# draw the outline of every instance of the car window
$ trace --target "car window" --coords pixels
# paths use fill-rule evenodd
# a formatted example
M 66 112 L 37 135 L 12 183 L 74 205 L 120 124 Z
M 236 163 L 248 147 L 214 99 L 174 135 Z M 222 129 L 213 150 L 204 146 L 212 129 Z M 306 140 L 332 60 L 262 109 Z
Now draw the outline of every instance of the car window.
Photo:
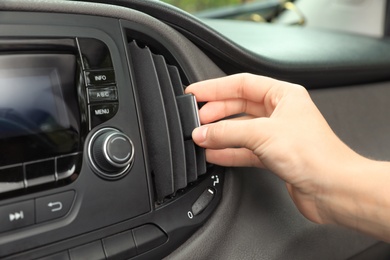
M 233 8 L 237 7 L 241 5 L 257 2 L 267 2 L 267 0 L 215 0 L 211 1 L 207 0 L 164 0 L 162 1 L 171 4 L 191 13 L 194 13 L 210 9 L 220 8 L 227 7 L 233 7 Z
M 180 8 L 202 19 L 225 19 L 250 21 L 260 23 L 272 23 L 292 25 L 298 25 L 313 28 L 327 29 L 367 35 L 375 37 L 382 37 L 384 34 L 385 11 L 387 7 L 387 0 L 381 0 L 374 1 L 364 0 L 289 0 L 215 0 L 211 1 L 207 0 L 160 0 Z
M 304 24 L 304 17 L 294 4 L 294 1 L 272 0 L 219 0 L 213 1 L 203 0 L 199 1 L 195 0 L 162 0 L 165 2 L 173 5 L 195 15 L 200 18 L 227 19 L 240 20 L 267 23 L 277 22 L 280 15 L 290 11 L 296 14 L 293 21 L 287 22 L 290 24 Z

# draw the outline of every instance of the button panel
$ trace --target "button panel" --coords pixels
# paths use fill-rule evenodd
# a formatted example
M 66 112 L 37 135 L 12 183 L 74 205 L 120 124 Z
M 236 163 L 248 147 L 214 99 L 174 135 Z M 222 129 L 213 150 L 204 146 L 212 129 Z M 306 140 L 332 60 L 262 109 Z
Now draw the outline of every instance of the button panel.
M 97 102 L 112 101 L 117 101 L 118 97 L 117 96 L 117 91 L 115 87 L 109 87 L 105 88 L 89 88 L 88 91 L 88 97 L 89 103 Z
M 24 181 L 23 166 L 21 163 L 21 165 L 10 167 L 0 169 L 0 193 L 3 193 L 15 190 L 23 189 L 24 187 Z
M 165 233 L 164 233 L 157 227 L 153 225 L 145 225 L 140 227 L 133 230 L 134 239 L 137 246 L 137 252 L 140 254 L 146 252 L 163 244 L 168 240 L 168 238 Z
M 97 241 L 69 250 L 70 258 L 72 260 L 83 260 L 88 259 L 101 260 L 106 259 L 105 255 L 101 241 Z
M 43 184 L 53 182 L 55 181 L 55 162 L 54 158 L 49 160 L 41 161 L 40 162 L 28 163 L 25 164 L 25 174 L 27 182 L 27 187 L 29 187 Z
M 108 259 L 128 259 L 137 255 L 137 251 L 132 232 L 130 229 L 129 231 L 123 232 L 113 236 L 103 239 L 103 246 L 106 253 Z
M 39 258 L 39 260 L 70 260 L 69 255 L 67 251 L 62 252 L 58 253 L 57 253 L 53 255 L 46 256 L 42 258 Z
M 0 206 L 0 232 L 3 232 L 17 229 L 63 217 L 68 214 L 73 204 L 75 193 L 73 190 L 43 197 L 20 202 L 4 206 Z
M 84 72 L 85 77 L 87 86 L 101 86 L 115 84 L 115 75 L 114 70 L 89 70 Z
M 0 207 L 0 232 L 7 231 L 32 225 L 35 223 L 35 219 L 34 200 L 30 200 L 26 201 L 13 204 Z
M 83 259 L 130 259 L 153 249 L 167 242 L 169 237 L 158 227 L 151 224 L 147 224 L 131 230 L 127 230 L 118 234 L 107 237 L 73 248 L 58 253 L 58 254 L 51 255 L 46 259 L 57 259 L 56 256 L 68 257 L 69 256 L 71 260 Z
M 110 119 L 117 113 L 118 109 L 119 108 L 117 103 L 110 103 L 108 104 L 103 104 L 91 105 L 89 106 L 90 118 L 90 127 L 91 129 L 96 126 Z
M 69 191 L 61 193 L 35 199 L 36 217 L 36 222 L 39 223 L 59 218 L 65 216 L 69 211 L 73 203 L 74 197 L 74 191 Z
M 79 168 L 82 161 L 82 153 L 70 155 L 61 156 L 56 158 L 56 178 L 57 180 L 61 180 L 69 178 L 71 176 L 76 173 L 76 169 Z
M 76 170 L 80 165 L 82 161 L 82 153 L 73 153 L 75 154 L 66 155 L 39 161 L 28 162 L 14 166 L 0 168 L 0 194 L 45 184 L 51 183 L 68 178 L 74 174 L 76 174 Z
M 89 121 L 89 130 L 90 130 L 100 124 L 101 124 L 110 119 L 117 113 L 119 105 L 118 104 L 118 96 L 115 76 L 115 72 L 112 68 L 106 69 L 98 69 L 92 70 L 84 68 L 85 85 L 87 94 Z

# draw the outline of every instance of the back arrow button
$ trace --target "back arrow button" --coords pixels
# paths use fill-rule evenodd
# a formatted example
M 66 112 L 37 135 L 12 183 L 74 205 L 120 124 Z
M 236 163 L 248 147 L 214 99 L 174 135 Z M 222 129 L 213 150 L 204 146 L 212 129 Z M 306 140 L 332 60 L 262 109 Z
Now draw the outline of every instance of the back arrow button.
M 40 198 L 35 200 L 37 223 L 39 223 L 59 218 L 63 217 L 68 214 L 73 204 L 75 193 L 74 191 L 68 191 L 60 193 Z

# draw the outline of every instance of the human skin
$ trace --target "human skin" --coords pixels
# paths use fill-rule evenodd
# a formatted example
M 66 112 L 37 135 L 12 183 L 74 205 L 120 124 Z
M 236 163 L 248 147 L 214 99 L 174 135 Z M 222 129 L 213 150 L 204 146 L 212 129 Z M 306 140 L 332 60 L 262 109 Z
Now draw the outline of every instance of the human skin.
M 209 162 L 225 166 L 246 166 L 267 168 L 286 182 L 287 189 L 296 206 L 305 217 L 314 222 L 322 224 L 336 224 L 351 228 L 389 242 L 390 238 L 390 163 L 371 160 L 356 153 L 341 141 L 334 133 L 311 99 L 306 89 L 301 86 L 265 77 L 248 74 L 239 74 L 231 76 L 195 83 L 186 88 L 186 93 L 193 93 L 199 102 L 208 102 L 198 111 L 202 126 L 194 130 L 192 135 L 194 142 L 206 149 L 206 157 Z M 220 120 L 232 115 L 241 115 L 233 119 Z

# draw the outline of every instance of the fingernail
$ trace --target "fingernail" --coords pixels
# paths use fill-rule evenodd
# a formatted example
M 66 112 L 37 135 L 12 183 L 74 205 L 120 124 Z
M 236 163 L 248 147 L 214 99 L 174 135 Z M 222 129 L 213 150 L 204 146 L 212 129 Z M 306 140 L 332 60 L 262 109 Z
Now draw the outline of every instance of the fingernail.
M 198 143 L 202 143 L 206 140 L 207 130 L 208 132 L 208 127 L 206 126 L 202 126 L 195 129 L 194 130 L 192 134 L 193 140 Z

